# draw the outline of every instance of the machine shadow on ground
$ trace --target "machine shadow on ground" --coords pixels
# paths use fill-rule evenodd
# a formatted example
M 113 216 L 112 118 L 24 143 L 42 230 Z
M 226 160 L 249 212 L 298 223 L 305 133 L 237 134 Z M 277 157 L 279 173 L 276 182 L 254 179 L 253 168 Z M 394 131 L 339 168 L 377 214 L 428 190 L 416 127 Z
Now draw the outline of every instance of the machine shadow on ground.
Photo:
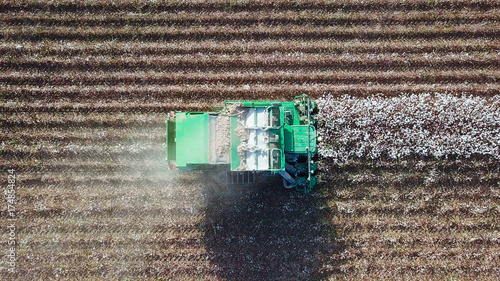
M 287 190 L 283 187 L 281 178 L 262 178 L 252 185 L 241 185 L 227 186 L 221 176 L 211 175 L 206 185 L 205 204 L 205 220 L 202 227 L 204 231 L 204 242 L 217 275 L 227 280 L 320 280 L 339 272 L 339 264 L 331 257 L 344 250 L 344 246 L 335 240 L 335 230 L 333 224 L 333 211 L 327 207 L 325 200 L 318 191 L 306 194 L 291 190 Z

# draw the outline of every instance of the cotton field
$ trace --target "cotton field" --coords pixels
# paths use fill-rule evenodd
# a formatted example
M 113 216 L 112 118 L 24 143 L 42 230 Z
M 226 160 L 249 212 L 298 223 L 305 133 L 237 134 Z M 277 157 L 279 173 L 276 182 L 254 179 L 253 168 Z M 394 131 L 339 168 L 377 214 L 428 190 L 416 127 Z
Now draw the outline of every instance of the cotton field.
M 348 95 L 337 96 L 326 95 L 318 99 L 320 111 L 318 115 L 319 133 L 324 139 L 319 153 L 324 157 L 329 157 L 337 161 L 345 161 L 350 158 L 357 157 L 374 159 L 388 157 L 394 159 L 400 159 L 411 156 L 420 157 L 434 157 L 438 158 L 459 157 L 467 158 L 473 155 L 491 156 L 500 160 L 500 96 L 485 97 L 464 95 L 460 96 L 440 93 L 426 93 L 404 95 L 393 97 L 382 96 L 356 97 Z
M 500 84 L 500 0 L 302 0 L 298 1 L 198 0 L 179 1 L 161 0 L 1 0 L 0 5 L 0 148 L 4 199 L 0 200 L 0 280 L 178 280 L 195 281 L 283 280 L 413 280 L 500 280 Z M 210 111 L 227 100 L 270 100 L 289 101 L 304 93 L 319 103 L 317 131 L 323 136 L 317 170 L 318 185 L 308 194 L 282 188 L 282 178 L 262 177 L 253 185 L 227 186 L 225 173 L 169 171 L 165 156 L 165 123 L 170 111 Z

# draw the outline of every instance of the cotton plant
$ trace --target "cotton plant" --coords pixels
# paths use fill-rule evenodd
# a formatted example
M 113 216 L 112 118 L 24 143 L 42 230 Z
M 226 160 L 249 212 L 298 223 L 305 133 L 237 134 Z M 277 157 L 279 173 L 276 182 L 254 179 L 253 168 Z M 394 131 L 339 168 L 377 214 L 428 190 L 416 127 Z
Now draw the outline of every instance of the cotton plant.
M 490 97 L 478 96 L 456 95 L 440 93 L 423 93 L 421 94 L 405 94 L 395 97 L 378 96 L 358 97 L 348 95 L 336 96 L 329 94 L 322 97 L 318 100 L 319 112 L 317 118 L 320 125 L 318 133 L 324 140 L 319 149 L 320 156 L 331 158 L 336 161 L 343 161 L 355 157 L 375 159 L 385 156 L 394 159 L 401 159 L 409 156 L 445 158 L 450 156 L 463 157 L 467 158 L 476 155 L 491 156 L 500 160 L 500 96 L 495 95 Z

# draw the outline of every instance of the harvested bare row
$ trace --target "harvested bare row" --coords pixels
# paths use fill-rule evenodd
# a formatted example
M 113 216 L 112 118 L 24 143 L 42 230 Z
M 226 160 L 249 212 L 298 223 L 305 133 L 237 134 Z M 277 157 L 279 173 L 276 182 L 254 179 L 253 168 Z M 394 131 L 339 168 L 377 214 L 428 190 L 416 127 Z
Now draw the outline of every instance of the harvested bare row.
M 160 148 L 148 148 L 140 149 L 135 147 L 136 151 L 118 151 L 108 152 L 104 149 L 100 151 L 86 151 L 79 153 L 75 153 L 70 149 L 55 151 L 47 151 L 47 150 L 35 152 L 11 150 L 7 149 L 0 149 L 0 150 L 3 155 L 20 163 L 19 168 L 30 164 L 36 166 L 36 165 L 40 166 L 43 161 L 47 160 L 47 162 L 68 161 L 81 161 L 83 162 L 95 160 L 104 163 L 113 163 L 120 162 L 122 163 L 140 161 L 146 159 L 154 159 L 158 161 L 165 159 L 163 150 Z M 93 172 L 92 169 L 88 169 L 84 166 L 73 171 L 78 171 L 87 172 L 90 178 Z M 28 171 L 38 172 L 47 170 L 48 169 L 36 168 L 34 169 L 28 168 Z M 121 166 L 107 168 L 103 166 L 103 171 L 113 171 L 113 169 L 121 167 Z M 125 171 L 134 172 L 134 167 L 123 167 Z M 6 169 L 10 166 L 1 166 Z M 53 169 L 57 172 L 57 166 Z M 119 175 L 123 176 L 124 172 Z M 96 176 L 95 172 L 93 175 Z M 76 178 L 74 181 L 77 182 Z
M 345 39 L 362 38 L 366 40 L 413 38 L 455 38 L 459 37 L 480 38 L 498 38 L 500 31 L 498 24 L 469 24 L 444 26 L 440 24 L 408 26 L 402 25 L 391 25 L 387 26 L 379 25 L 370 28 L 365 26 L 338 26 L 316 27 L 291 25 L 287 26 L 268 26 L 260 25 L 249 27 L 221 26 L 164 27 L 155 26 L 107 27 L 98 26 L 91 28 L 78 26 L 74 27 L 58 26 L 54 27 L 22 26 L 5 26 L 0 38 L 4 40 L 24 40 L 29 41 L 56 40 L 89 40 L 93 41 L 112 40 L 139 40 L 143 41 L 166 40 L 200 40 L 215 39 L 219 40 L 252 39 L 267 39 L 271 37 L 278 39 L 306 39 L 310 40 L 328 37 L 336 39 Z
M 36 113 L 22 112 L 0 116 L 0 121 L 6 127 L 13 127 L 20 128 L 27 127 L 36 128 L 38 132 L 42 132 L 47 128 L 50 132 L 54 132 L 64 129 L 66 133 L 69 129 L 86 127 L 89 131 L 77 132 L 83 134 L 88 134 L 104 128 L 101 133 L 110 134 L 108 130 L 114 127 L 125 129 L 130 128 L 138 129 L 143 128 L 151 129 L 164 123 L 167 112 L 162 114 L 130 113 L 121 113 L 117 114 L 101 113 L 85 114 L 76 112 L 72 113 L 65 113 L 57 114 L 38 112 Z
M 424 69 L 420 71 L 313 71 L 304 71 L 299 73 L 295 71 L 280 71 L 254 72 L 250 71 L 240 72 L 195 72 L 187 74 L 183 72 L 130 72 L 126 71 L 114 72 L 94 72 L 66 71 L 55 74 L 44 72 L 39 73 L 27 72 L 8 73 L 4 75 L 0 74 L 0 83 L 11 85 L 61 86 L 65 85 L 93 86 L 104 85 L 108 86 L 139 85 L 180 85 L 187 84 L 191 85 L 202 84 L 216 85 L 227 84 L 233 85 L 250 84 L 273 84 L 277 83 L 284 84 L 302 84 L 306 83 L 311 85 L 320 84 L 350 84 L 375 83 L 379 85 L 404 83 L 415 84 L 476 83 L 494 83 L 500 80 L 500 71 L 480 69 L 467 72 L 455 70 L 438 70 Z
M 209 101 L 200 101 L 194 100 L 187 104 L 180 103 L 179 100 L 164 99 L 160 102 L 132 102 L 124 105 L 123 101 L 108 101 L 97 104 L 89 104 L 88 101 L 82 102 L 75 100 L 74 102 L 52 101 L 43 100 L 39 101 L 29 101 L 17 102 L 7 101 L 0 106 L 0 112 L 4 113 L 37 112 L 90 112 L 94 113 L 99 112 L 114 113 L 164 113 L 173 110 L 183 110 L 202 111 L 219 105 L 217 101 L 213 100 Z
M 203 0 L 195 0 L 188 3 L 166 1 L 162 0 L 146 4 L 138 0 L 130 0 L 117 2 L 92 0 L 84 2 L 76 2 L 72 0 L 66 0 L 60 1 L 56 4 L 41 3 L 35 0 L 30 0 L 14 1 L 10 0 L 3 3 L 0 7 L 6 11 L 54 11 L 71 12 L 77 10 L 94 12 L 95 11 L 106 11 L 113 12 L 117 10 L 137 12 L 162 11 L 225 10 L 267 10 L 278 9 L 301 10 L 335 10 L 339 9 L 354 10 L 366 10 L 371 11 L 374 6 L 379 6 L 381 10 L 420 10 L 424 11 L 436 9 L 461 9 L 465 8 L 478 9 L 490 9 L 499 7 L 497 2 L 490 0 L 444 0 L 436 2 L 430 2 L 427 0 L 418 0 L 410 2 L 403 2 L 396 0 L 377 0 L 362 2 L 355 0 L 345 0 L 333 2 L 322 0 L 290 2 L 285 0 L 263 1 L 250 1 L 246 0 L 233 3 L 229 3 L 224 0 L 207 1 Z
M 448 24 L 456 23 L 465 24 L 477 23 L 492 24 L 500 20 L 499 9 L 494 9 L 483 11 L 465 9 L 457 12 L 447 13 L 441 10 L 396 12 L 392 11 L 382 11 L 366 13 L 366 11 L 317 13 L 316 11 L 304 11 L 299 13 L 292 11 L 271 11 L 219 12 L 171 13 L 167 12 L 155 13 L 125 13 L 121 12 L 115 13 L 47 13 L 17 12 L 5 14 L 0 20 L 0 24 L 11 26 L 21 25 L 54 26 L 144 26 L 148 25 L 161 26 L 221 25 L 254 25 L 258 24 L 275 25 L 349 25 L 360 24 L 364 25 L 383 24 L 407 24 L 411 25 L 420 24 L 433 24 L 437 22 Z
M 195 70 L 211 71 L 227 69 L 235 69 L 264 67 L 268 70 L 307 68 L 308 69 L 329 69 L 333 70 L 362 69 L 396 70 L 421 68 L 450 70 L 460 68 L 468 68 L 473 69 L 491 67 L 497 67 L 500 63 L 500 58 L 493 52 L 482 52 L 474 53 L 462 52 L 464 53 L 426 54 L 413 54 L 409 55 L 397 54 L 380 54 L 376 53 L 362 54 L 309 54 L 297 53 L 275 54 L 263 54 L 259 55 L 249 54 L 226 56 L 203 54 L 160 56 L 117 57 L 109 56 L 78 56 L 67 58 L 55 56 L 35 57 L 4 57 L 0 59 L 0 65 L 6 69 L 19 69 L 26 68 L 44 70 L 60 70 L 68 68 L 82 70 L 95 69 L 114 70 L 126 68 L 145 71 L 153 69 L 164 70 Z
M 164 130 L 157 130 L 158 126 L 162 126 L 164 122 L 154 126 L 149 126 L 145 125 L 140 128 L 129 128 L 121 124 L 114 127 L 99 127 L 97 128 L 93 125 L 82 130 L 83 126 L 66 126 L 64 127 L 60 125 L 48 126 L 42 129 L 36 128 L 36 134 L 33 126 L 24 126 L 24 130 L 20 129 L 15 132 L 7 131 L 0 133 L 0 141 L 8 140 L 9 143 L 24 144 L 34 144 L 40 141 L 50 141 L 62 143 L 67 142 L 93 142 L 106 141 L 110 143 L 129 142 L 136 140 L 149 141 L 159 143 L 164 140 L 165 134 Z
M 435 39 L 405 39 L 377 40 L 369 41 L 357 39 L 346 40 L 322 39 L 311 41 L 305 41 L 281 39 L 273 40 L 266 39 L 262 40 L 234 40 L 227 42 L 212 40 L 198 41 L 194 45 L 192 41 L 156 42 L 141 42 L 129 41 L 125 42 L 115 41 L 99 41 L 89 45 L 87 41 L 67 40 L 63 42 L 51 41 L 34 42 L 5 40 L 0 43 L 0 51 L 5 53 L 12 57 L 31 56 L 38 54 L 54 57 L 58 56 L 70 58 L 74 56 L 89 55 L 111 55 L 115 56 L 126 55 L 142 56 L 147 55 L 174 55 L 204 53 L 211 54 L 268 54 L 278 52 L 283 54 L 290 53 L 331 53 L 335 54 L 348 53 L 352 54 L 363 53 L 403 53 L 407 54 L 422 53 L 479 52 L 488 52 L 500 50 L 500 40 L 496 39 L 476 38 L 453 38 L 447 39 L 437 38 Z
M 35 192 L 33 191 L 43 192 L 42 189 L 65 189 L 76 192 L 78 191 L 87 192 L 89 196 L 95 196 L 94 190 L 103 188 L 103 191 L 108 191 L 110 195 L 120 189 L 141 191 L 136 187 L 141 186 L 149 188 L 157 188 L 163 191 L 165 196 L 169 196 L 175 199 L 179 196 L 184 196 L 185 200 L 189 200 L 191 193 L 203 187 L 198 176 L 191 174 L 180 174 L 179 177 L 173 178 L 168 176 L 164 169 L 151 174 L 151 167 L 146 167 L 146 169 L 136 171 L 132 171 L 125 169 L 122 172 L 119 168 L 114 170 L 108 170 L 107 173 L 95 173 L 84 171 L 77 171 L 71 170 L 63 174 L 59 171 L 52 171 L 45 169 L 42 177 L 39 172 L 32 172 L 28 171 L 20 178 L 20 182 L 26 187 L 27 191 Z M 150 179 L 144 179 L 143 172 L 149 170 Z M 178 189 L 180 183 L 186 184 L 186 188 Z

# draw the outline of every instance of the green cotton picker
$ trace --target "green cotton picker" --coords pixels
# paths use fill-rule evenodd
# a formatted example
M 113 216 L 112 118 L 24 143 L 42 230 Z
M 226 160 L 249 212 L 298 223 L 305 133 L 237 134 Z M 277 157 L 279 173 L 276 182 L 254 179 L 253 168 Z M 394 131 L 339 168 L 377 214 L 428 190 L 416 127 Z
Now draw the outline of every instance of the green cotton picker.
M 251 101 L 236 100 L 224 101 L 224 107 L 215 108 L 212 112 L 170 112 L 166 125 L 166 144 L 168 165 L 170 169 L 189 170 L 226 170 L 228 184 L 249 184 L 254 183 L 257 175 L 278 176 L 283 177 L 283 183 L 285 188 L 295 188 L 300 191 L 309 192 L 316 183 L 315 171 L 317 166 L 313 159 L 317 152 L 317 136 L 314 115 L 317 111 L 316 103 L 306 95 L 300 95 L 290 102 L 250 100 Z

